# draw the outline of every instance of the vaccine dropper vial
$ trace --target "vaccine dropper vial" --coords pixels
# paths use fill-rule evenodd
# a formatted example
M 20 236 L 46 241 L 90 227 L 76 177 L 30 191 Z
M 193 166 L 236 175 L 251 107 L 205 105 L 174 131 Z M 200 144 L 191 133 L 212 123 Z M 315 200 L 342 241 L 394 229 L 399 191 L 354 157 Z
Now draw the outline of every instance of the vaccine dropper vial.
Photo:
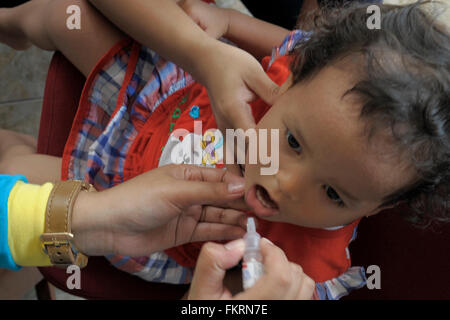
M 251 288 L 262 275 L 264 272 L 262 261 L 262 257 L 260 251 L 260 243 L 261 237 L 256 231 L 255 223 L 254 218 L 248 218 L 247 223 L 247 232 L 244 237 L 245 244 L 245 248 L 242 267 L 243 286 L 244 290 Z

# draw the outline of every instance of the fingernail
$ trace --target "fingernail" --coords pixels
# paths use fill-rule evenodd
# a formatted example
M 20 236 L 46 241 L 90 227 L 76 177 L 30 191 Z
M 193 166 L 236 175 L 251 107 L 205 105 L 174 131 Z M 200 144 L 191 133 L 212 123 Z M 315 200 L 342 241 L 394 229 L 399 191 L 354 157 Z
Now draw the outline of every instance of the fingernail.
M 266 238 L 262 238 L 262 241 L 266 242 L 271 245 L 274 245 L 270 240 Z
M 245 183 L 246 182 L 240 182 L 236 183 L 232 183 L 228 184 L 228 191 L 231 193 L 239 193 L 243 191 L 244 191 Z
M 243 239 L 239 239 L 232 241 L 224 245 L 226 249 L 231 251 L 238 250 L 244 251 L 245 247 L 245 243 Z

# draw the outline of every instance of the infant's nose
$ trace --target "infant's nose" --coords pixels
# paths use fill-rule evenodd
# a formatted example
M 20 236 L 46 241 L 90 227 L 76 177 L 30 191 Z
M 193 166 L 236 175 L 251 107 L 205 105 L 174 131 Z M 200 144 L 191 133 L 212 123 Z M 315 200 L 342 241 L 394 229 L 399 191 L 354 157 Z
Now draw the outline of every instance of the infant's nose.
M 302 181 L 299 174 L 295 173 L 288 173 L 284 171 L 280 170 L 276 176 L 278 186 L 277 191 L 282 194 L 286 197 L 292 200 L 297 199 L 302 192 L 304 187 Z

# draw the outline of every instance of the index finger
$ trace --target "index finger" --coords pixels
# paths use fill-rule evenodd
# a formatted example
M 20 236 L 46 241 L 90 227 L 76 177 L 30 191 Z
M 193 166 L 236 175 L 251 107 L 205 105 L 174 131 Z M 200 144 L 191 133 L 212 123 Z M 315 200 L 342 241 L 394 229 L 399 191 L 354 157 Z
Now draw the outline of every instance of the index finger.
M 223 182 L 228 184 L 232 183 L 236 184 L 245 182 L 243 177 L 223 169 L 210 168 L 202 167 L 191 165 L 171 165 L 166 167 L 173 177 L 180 180 L 193 181 L 216 182 Z
M 231 110 L 227 116 L 228 118 L 229 128 L 234 129 L 241 129 L 245 131 L 256 126 L 256 124 L 253 116 L 251 107 L 248 103 L 244 102 L 236 102 L 236 105 L 233 106 L 233 108 L 228 108 Z M 219 128 L 224 132 L 228 128 Z
M 245 184 L 245 180 L 238 172 L 236 173 L 230 170 L 228 165 L 226 169 L 221 169 L 207 168 L 195 167 L 202 170 L 198 170 L 197 174 L 200 174 L 201 181 L 208 182 L 212 182 L 216 181 L 225 183 L 227 186 L 231 184 L 238 185 Z M 237 198 L 233 196 L 231 200 L 224 203 L 222 203 L 222 207 L 225 207 L 240 210 L 248 210 L 249 208 L 245 202 L 244 197 Z M 193 174 L 196 175 L 195 171 Z M 215 202 L 217 204 L 221 203 Z

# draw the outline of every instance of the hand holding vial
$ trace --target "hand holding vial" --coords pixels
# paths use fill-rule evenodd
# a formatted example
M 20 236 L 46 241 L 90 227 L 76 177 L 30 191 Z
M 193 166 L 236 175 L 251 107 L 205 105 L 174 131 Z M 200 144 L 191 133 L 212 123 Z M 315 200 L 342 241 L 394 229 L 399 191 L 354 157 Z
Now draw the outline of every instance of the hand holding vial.
M 255 223 L 249 222 L 248 227 L 248 232 L 251 236 L 247 236 L 246 240 L 242 239 L 236 240 L 224 245 L 216 243 L 206 243 L 203 247 L 199 257 L 188 297 L 188 299 L 197 300 L 207 299 L 212 300 L 224 299 L 259 300 L 279 300 L 283 299 L 296 300 L 303 300 L 312 299 L 315 288 L 315 282 L 305 274 L 299 265 L 289 262 L 283 251 L 263 237 L 259 242 L 260 262 L 255 246 L 246 248 L 246 243 L 252 243 L 258 236 L 253 228 Z M 233 296 L 223 283 L 225 275 L 227 270 L 237 265 L 247 252 L 247 262 L 244 257 L 244 264 L 254 260 L 260 264 L 261 268 L 254 271 L 248 281 L 244 280 L 244 286 L 250 287 L 242 292 Z
M 262 256 L 260 250 L 260 243 L 261 239 L 260 235 L 256 232 L 256 228 L 254 218 L 248 218 L 247 223 L 247 232 L 244 237 L 245 244 L 245 248 L 242 267 L 242 274 L 243 286 L 244 290 L 251 288 L 264 273 L 264 267 L 262 261 Z

